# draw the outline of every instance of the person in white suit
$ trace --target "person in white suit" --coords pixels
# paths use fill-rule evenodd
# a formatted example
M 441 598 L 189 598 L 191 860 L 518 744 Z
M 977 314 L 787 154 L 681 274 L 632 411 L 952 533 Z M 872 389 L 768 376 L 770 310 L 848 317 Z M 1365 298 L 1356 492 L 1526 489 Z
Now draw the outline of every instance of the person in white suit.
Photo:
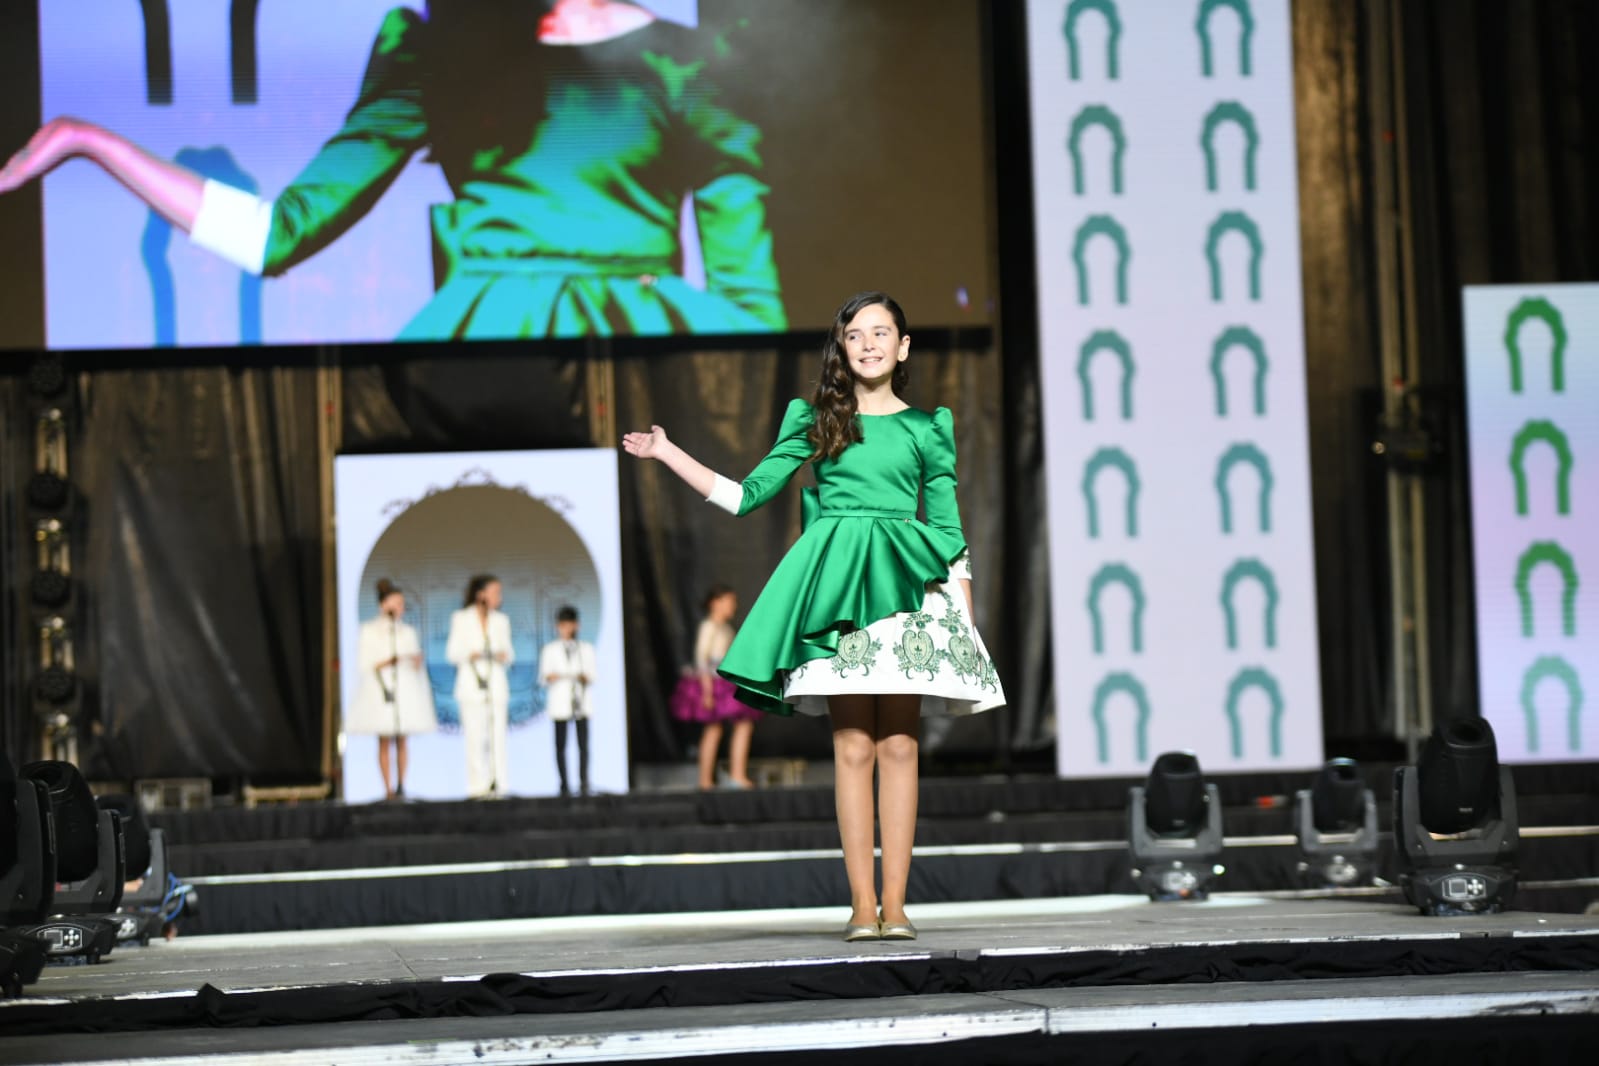
M 437 725 L 433 695 L 424 670 L 422 651 L 416 629 L 400 620 L 405 612 L 405 595 L 387 578 L 377 581 L 376 591 L 381 614 L 361 625 L 358 647 L 359 680 L 355 700 L 345 720 L 346 733 L 378 736 L 379 765 L 387 801 L 403 798 L 408 761 L 407 736 L 436 731 Z
M 507 740 L 509 691 L 507 668 L 514 659 L 509 618 L 499 610 L 502 600 L 501 583 L 491 575 L 480 574 L 470 578 L 463 608 L 452 614 L 445 658 L 456 667 L 455 696 L 459 707 L 466 752 L 467 794 L 473 798 L 504 796 L 508 790 Z
M 591 687 L 597 673 L 594 645 L 578 639 L 579 619 L 577 609 L 564 605 L 557 613 L 557 638 L 540 649 L 539 676 L 546 686 L 546 708 L 555 725 L 555 753 L 562 797 L 571 795 L 566 760 L 568 723 L 576 721 L 580 790 L 583 795 L 589 795 L 589 736 L 588 721 L 592 707 Z

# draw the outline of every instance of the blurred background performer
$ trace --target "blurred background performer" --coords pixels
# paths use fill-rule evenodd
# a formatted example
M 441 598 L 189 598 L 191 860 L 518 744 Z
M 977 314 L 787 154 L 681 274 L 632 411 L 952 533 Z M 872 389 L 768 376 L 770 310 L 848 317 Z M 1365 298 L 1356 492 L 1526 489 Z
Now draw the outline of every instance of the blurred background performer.
M 566 762 L 568 723 L 576 720 L 580 790 L 585 797 L 590 792 L 589 779 L 588 720 L 591 710 L 590 687 L 596 674 L 596 659 L 594 645 L 578 639 L 579 617 L 577 610 L 568 604 L 557 611 L 557 638 L 544 646 L 540 653 L 539 676 L 547 686 L 546 708 L 555 725 L 555 753 L 562 797 L 571 795 Z
M 754 722 L 762 713 L 736 700 L 735 685 L 715 673 L 735 634 L 731 621 L 737 610 L 737 595 L 728 585 L 713 585 L 704 599 L 704 616 L 697 630 L 692 667 L 679 682 L 669 703 L 673 716 L 681 721 L 703 723 L 698 753 L 698 788 L 710 789 L 716 786 L 716 761 L 725 723 L 733 723 L 729 749 L 729 786 L 748 789 L 753 784 L 748 775 L 748 760 Z
M 379 765 L 387 800 L 403 797 L 408 760 L 407 737 L 412 734 L 434 732 L 437 726 L 433 696 L 423 668 L 423 657 L 416 629 L 401 620 L 405 610 L 405 596 L 388 578 L 378 580 L 376 590 L 380 613 L 360 627 L 358 661 L 360 684 L 345 726 L 348 733 L 378 736 Z
M 452 614 L 445 658 L 456 667 L 455 691 L 466 749 L 467 795 L 472 798 L 503 796 L 508 790 L 507 738 L 509 695 L 507 667 L 514 658 L 509 618 L 498 610 L 502 602 L 502 585 L 493 575 L 479 574 L 469 580 L 462 608 Z

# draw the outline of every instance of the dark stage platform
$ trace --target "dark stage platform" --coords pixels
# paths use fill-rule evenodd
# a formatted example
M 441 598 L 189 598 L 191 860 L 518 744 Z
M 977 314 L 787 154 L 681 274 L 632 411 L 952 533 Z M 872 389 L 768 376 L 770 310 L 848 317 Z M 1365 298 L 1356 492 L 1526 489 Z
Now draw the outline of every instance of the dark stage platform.
M 187 938 L 117 952 L 100 966 L 51 967 L 26 998 L 0 1003 L 0 1063 L 155 1063 L 271 1061 L 277 1063 L 505 1063 L 759 1056 L 759 1061 L 1052 1061 L 1073 1054 L 1099 1061 L 1159 1061 L 1163 1047 L 1189 1061 L 1264 1061 L 1259 1055 L 1313 1051 L 1277 1061 L 1365 1061 L 1338 1048 L 1380 1047 L 1396 1061 L 1439 1061 L 1430 1052 L 1458 1050 L 1466 1061 L 1487 1061 L 1560 1062 L 1599 1032 L 1599 917 L 1519 913 L 1463 919 L 1427 919 L 1406 907 L 1355 900 L 1287 901 L 1224 894 L 1202 904 L 1153 904 L 1131 896 L 913 906 L 923 936 L 915 943 L 842 944 L 843 908 L 520 921 Z M 1205 1036 L 1228 1028 L 1225 1057 Z
M 601 914 L 716 911 L 823 906 L 847 898 L 830 787 L 801 787 L 739 792 L 634 793 L 565 801 L 555 798 L 350 806 L 333 803 L 161 813 L 153 819 L 173 845 L 172 868 L 199 888 L 202 906 L 184 921 L 185 935 Z M 911 897 L 933 903 L 1091 895 L 1131 891 L 1125 808 L 1128 782 L 1019 778 L 923 780 Z M 1589 765 L 1518 770 L 1522 827 L 1520 906 L 1530 910 L 1580 912 L 1599 895 L 1599 775 Z M 1217 888 L 1237 892 L 1283 892 L 1301 887 L 1288 797 L 1308 784 L 1308 774 L 1217 777 L 1225 811 L 1227 873 Z M 1366 776 L 1381 801 L 1391 787 L 1391 768 L 1371 767 Z

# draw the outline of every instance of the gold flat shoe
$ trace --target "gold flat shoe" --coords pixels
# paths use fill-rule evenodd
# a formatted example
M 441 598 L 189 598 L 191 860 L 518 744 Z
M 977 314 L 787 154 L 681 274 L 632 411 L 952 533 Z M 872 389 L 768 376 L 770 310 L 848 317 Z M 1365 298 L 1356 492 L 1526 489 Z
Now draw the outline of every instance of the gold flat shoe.
M 917 939 L 917 931 L 913 924 L 908 921 L 904 923 L 880 923 L 881 939 L 888 940 L 908 941 Z
M 843 940 L 847 942 L 855 942 L 871 940 L 878 940 L 882 938 L 882 928 L 880 922 L 866 925 L 846 924 Z

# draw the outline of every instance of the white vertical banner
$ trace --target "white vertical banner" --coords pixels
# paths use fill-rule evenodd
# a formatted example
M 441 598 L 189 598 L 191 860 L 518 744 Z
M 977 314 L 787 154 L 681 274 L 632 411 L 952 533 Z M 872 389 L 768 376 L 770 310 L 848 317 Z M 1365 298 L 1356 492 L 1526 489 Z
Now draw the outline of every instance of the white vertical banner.
M 1599 447 L 1599 284 L 1467 287 L 1464 291 L 1464 328 L 1476 612 L 1481 713 L 1493 726 L 1501 759 L 1518 763 L 1599 759 L 1599 733 L 1591 703 L 1599 689 Z
M 1191 750 L 1211 772 L 1313 767 L 1323 758 L 1310 502 L 1289 0 L 1028 0 L 1028 33 L 1042 374 L 1051 555 L 1058 770 L 1069 776 L 1142 774 L 1161 750 Z

